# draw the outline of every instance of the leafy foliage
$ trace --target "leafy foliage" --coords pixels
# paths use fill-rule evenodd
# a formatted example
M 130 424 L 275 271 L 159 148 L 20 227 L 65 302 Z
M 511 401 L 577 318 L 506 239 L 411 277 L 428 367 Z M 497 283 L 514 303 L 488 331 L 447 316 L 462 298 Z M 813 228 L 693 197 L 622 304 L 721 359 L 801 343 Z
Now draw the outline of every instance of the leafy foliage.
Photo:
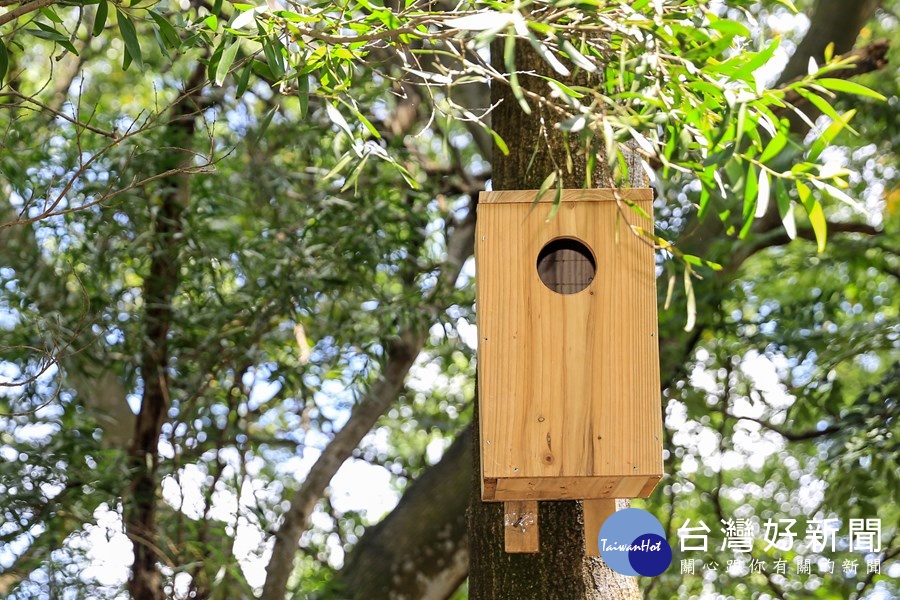
M 658 189 L 654 241 L 664 250 L 663 279 L 683 277 L 685 294 L 672 287 L 660 319 L 670 341 L 693 340 L 665 385 L 670 476 L 650 502 L 673 533 L 688 518 L 714 524 L 726 513 L 764 518 L 802 509 L 800 516 L 881 517 L 889 552 L 896 548 L 897 406 L 897 251 L 897 232 L 896 78 L 842 79 L 847 60 L 832 56 L 801 78 L 770 88 L 763 74 L 789 41 L 774 38 L 766 17 L 787 14 L 791 2 L 482 2 L 452 10 L 432 4 L 355 1 L 269 5 L 99 2 L 22 4 L 0 16 L 0 96 L 2 100 L 0 259 L 0 486 L 5 499 L 0 592 L 37 598 L 63 586 L 77 593 L 116 597 L 125 575 L 101 577 L 91 570 L 99 537 L 129 547 L 122 530 L 135 466 L 127 456 L 147 377 L 140 362 L 148 352 L 145 286 L 163 246 L 177 254 L 176 286 L 168 315 L 167 404 L 158 444 L 156 539 L 167 593 L 249 598 L 260 590 L 268 545 L 307 471 L 391 364 L 388 349 L 409 330 L 423 335 L 424 347 L 397 398 L 345 465 L 388 481 L 382 510 L 435 460 L 467 422 L 474 389 L 472 274 L 454 246 L 474 215 L 474 196 L 490 177 L 489 153 L 516 149 L 489 129 L 485 84 L 510 86 L 521 106 L 567 134 L 571 151 L 545 179 L 548 192 L 574 160 L 592 164 L 591 175 L 617 185 L 628 180 L 626 154 L 637 152 Z M 380 515 L 339 493 L 337 484 L 318 501 L 290 584 L 297 596 L 329 594 L 333 572 Z M 812 577 L 805 582 L 723 576 L 715 584 L 730 597 L 761 597 L 777 589 L 841 598 L 873 588 L 896 593 L 894 578 Z M 653 597 L 681 597 L 712 590 L 711 582 L 672 571 L 645 587 Z M 804 142 L 792 133 L 792 122 L 814 108 L 828 121 Z M 176 191 L 186 198 L 177 233 L 164 238 L 165 208 Z M 708 222 L 719 224 L 717 243 L 695 256 L 690 233 Z M 533 48 L 547 64 L 543 74 L 518 70 L 516 45 Z M 774 389 L 743 368 L 754 361 L 774 373 Z M 753 229 L 775 214 L 779 229 Z M 849 137 L 851 119 L 863 139 Z M 190 137 L 177 125 L 194 123 Z

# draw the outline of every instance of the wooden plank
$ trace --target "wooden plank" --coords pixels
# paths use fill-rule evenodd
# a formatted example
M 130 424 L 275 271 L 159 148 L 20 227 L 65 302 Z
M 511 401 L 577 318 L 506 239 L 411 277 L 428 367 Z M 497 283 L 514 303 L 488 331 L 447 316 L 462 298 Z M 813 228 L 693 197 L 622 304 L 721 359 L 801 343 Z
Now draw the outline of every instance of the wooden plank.
M 484 482 L 482 500 L 487 501 L 539 500 L 569 500 L 599 498 L 614 498 L 625 497 L 619 491 L 625 491 L 630 493 L 629 497 L 647 497 L 642 492 L 646 489 L 652 491 L 658 481 L 657 477 L 634 476 L 636 477 L 577 477 L 509 478 L 491 479 Z M 649 480 L 653 485 L 648 485 Z
M 563 189 L 562 201 L 571 202 L 613 202 L 617 200 L 642 201 L 653 201 L 654 191 L 650 188 L 607 189 Z M 479 196 L 479 204 L 521 203 L 532 204 L 536 198 L 537 190 L 506 190 L 500 191 L 482 192 Z M 539 202 L 546 203 L 554 203 L 556 196 L 556 190 L 552 189 L 545 193 Z
M 616 499 L 588 499 L 583 502 L 584 526 L 585 551 L 588 556 L 599 556 L 598 536 L 601 528 L 606 519 L 616 511 Z
M 505 552 L 510 553 L 537 553 L 539 549 L 538 506 L 537 501 L 515 501 L 504 503 L 504 530 Z
M 572 202 L 568 190 L 556 216 L 548 222 L 545 209 L 532 210 L 533 190 L 527 203 L 523 192 L 486 193 L 487 202 L 480 203 L 476 237 L 477 295 L 479 338 L 479 391 L 483 478 L 495 479 L 570 477 L 643 477 L 641 485 L 628 481 L 628 492 L 641 492 L 650 477 L 662 475 L 662 412 L 660 406 L 655 264 L 652 244 L 634 234 L 628 224 L 651 230 L 652 222 L 612 202 Z M 572 294 L 555 293 L 542 282 L 537 267 L 540 250 L 550 241 L 565 237 L 576 238 L 585 244 L 595 260 L 597 274 L 585 290 Z M 520 194 L 517 202 L 496 202 L 491 194 Z M 647 213 L 652 211 L 651 193 L 635 203 Z
M 641 490 L 638 497 L 645 498 L 649 497 L 652 493 L 661 479 L 663 479 L 661 475 L 657 476 L 649 477 L 643 488 Z

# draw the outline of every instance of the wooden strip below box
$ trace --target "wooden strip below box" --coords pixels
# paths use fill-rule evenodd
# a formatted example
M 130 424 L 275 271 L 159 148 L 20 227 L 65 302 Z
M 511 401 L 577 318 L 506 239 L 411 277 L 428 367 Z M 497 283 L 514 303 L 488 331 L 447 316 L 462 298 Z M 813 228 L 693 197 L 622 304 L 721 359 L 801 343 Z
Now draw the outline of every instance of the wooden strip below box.
M 583 499 L 648 497 L 661 479 L 661 475 L 649 476 L 603 477 L 559 477 L 537 478 L 502 478 L 485 480 L 482 492 L 482 500 L 487 501 L 542 500 L 570 500 Z

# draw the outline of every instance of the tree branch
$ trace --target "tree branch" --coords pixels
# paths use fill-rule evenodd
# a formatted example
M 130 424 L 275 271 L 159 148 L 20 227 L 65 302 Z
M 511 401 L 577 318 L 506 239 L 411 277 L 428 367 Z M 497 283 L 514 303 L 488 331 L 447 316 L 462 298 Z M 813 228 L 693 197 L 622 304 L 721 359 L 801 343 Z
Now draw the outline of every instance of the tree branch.
M 316 504 L 336 472 L 399 394 L 402 389 L 407 373 L 424 346 L 426 336 L 417 330 L 407 329 L 387 345 L 387 358 L 383 373 L 351 413 L 350 419 L 325 448 L 315 463 L 301 486 L 293 496 L 283 522 L 276 533 L 272 555 L 267 566 L 267 577 L 260 600 L 283 600 L 300 537 Z M 473 247 L 475 214 L 474 200 L 470 207 L 469 217 L 455 227 L 448 238 L 448 255 L 440 276 L 440 282 L 431 300 L 440 297 L 439 291 L 454 283 Z M 428 310 L 435 310 L 433 301 Z
M 811 440 L 830 435 L 841 430 L 842 426 L 834 424 L 820 430 L 817 429 L 798 432 L 791 431 L 765 420 L 747 416 L 738 416 L 726 410 L 722 413 L 726 416 L 736 420 L 747 420 L 758 424 L 768 430 L 775 432 L 791 442 Z
M 18 7 L 4 14 L 0 15 L 0 27 L 24 15 L 41 9 L 56 3 L 58 0 L 34 0 L 34 1 L 26 4 L 22 4 Z

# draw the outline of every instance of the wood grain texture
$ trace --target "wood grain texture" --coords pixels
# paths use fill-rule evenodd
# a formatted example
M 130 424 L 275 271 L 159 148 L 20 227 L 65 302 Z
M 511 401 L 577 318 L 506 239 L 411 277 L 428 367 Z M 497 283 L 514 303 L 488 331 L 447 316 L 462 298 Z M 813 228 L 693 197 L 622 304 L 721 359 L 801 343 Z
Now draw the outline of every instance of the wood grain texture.
M 626 199 L 652 215 L 651 190 L 564 190 L 558 213 L 548 220 L 549 205 L 532 205 L 536 191 L 486 192 L 479 199 L 476 244 L 479 378 L 482 479 L 497 480 L 494 497 L 483 488 L 484 500 L 630 497 L 649 494 L 662 472 L 662 437 L 657 330 L 656 281 L 653 245 L 633 232 L 631 225 L 652 232 L 652 222 L 627 206 Z M 557 294 L 542 283 L 537 271 L 537 258 L 545 244 L 560 238 L 574 238 L 589 248 L 597 265 L 594 279 L 583 291 L 572 294 Z M 563 485 L 548 483 L 549 478 L 572 478 Z
M 573 500 L 591 498 L 624 498 L 647 497 L 661 478 L 661 474 L 652 476 L 622 477 L 591 476 L 581 477 L 516 477 L 484 480 L 483 489 L 483 501 L 534 500 Z
M 505 552 L 510 553 L 537 553 L 539 549 L 538 505 L 537 501 L 513 501 L 504 503 L 504 530 Z
M 652 188 L 632 188 L 628 189 L 614 188 L 599 188 L 597 189 L 569 189 L 563 190 L 562 202 L 614 202 L 624 200 L 639 202 L 652 202 L 654 195 Z M 537 190 L 503 190 L 505 191 L 483 192 L 479 195 L 479 204 L 506 204 L 510 203 L 519 204 L 533 204 L 537 196 Z M 551 204 L 556 200 L 556 191 L 552 189 L 543 194 L 539 201 L 540 203 Z
M 588 499 L 583 502 L 584 528 L 585 550 L 586 555 L 591 556 L 600 556 L 598 536 L 601 528 L 607 518 L 616 512 L 616 501 L 613 499 Z

